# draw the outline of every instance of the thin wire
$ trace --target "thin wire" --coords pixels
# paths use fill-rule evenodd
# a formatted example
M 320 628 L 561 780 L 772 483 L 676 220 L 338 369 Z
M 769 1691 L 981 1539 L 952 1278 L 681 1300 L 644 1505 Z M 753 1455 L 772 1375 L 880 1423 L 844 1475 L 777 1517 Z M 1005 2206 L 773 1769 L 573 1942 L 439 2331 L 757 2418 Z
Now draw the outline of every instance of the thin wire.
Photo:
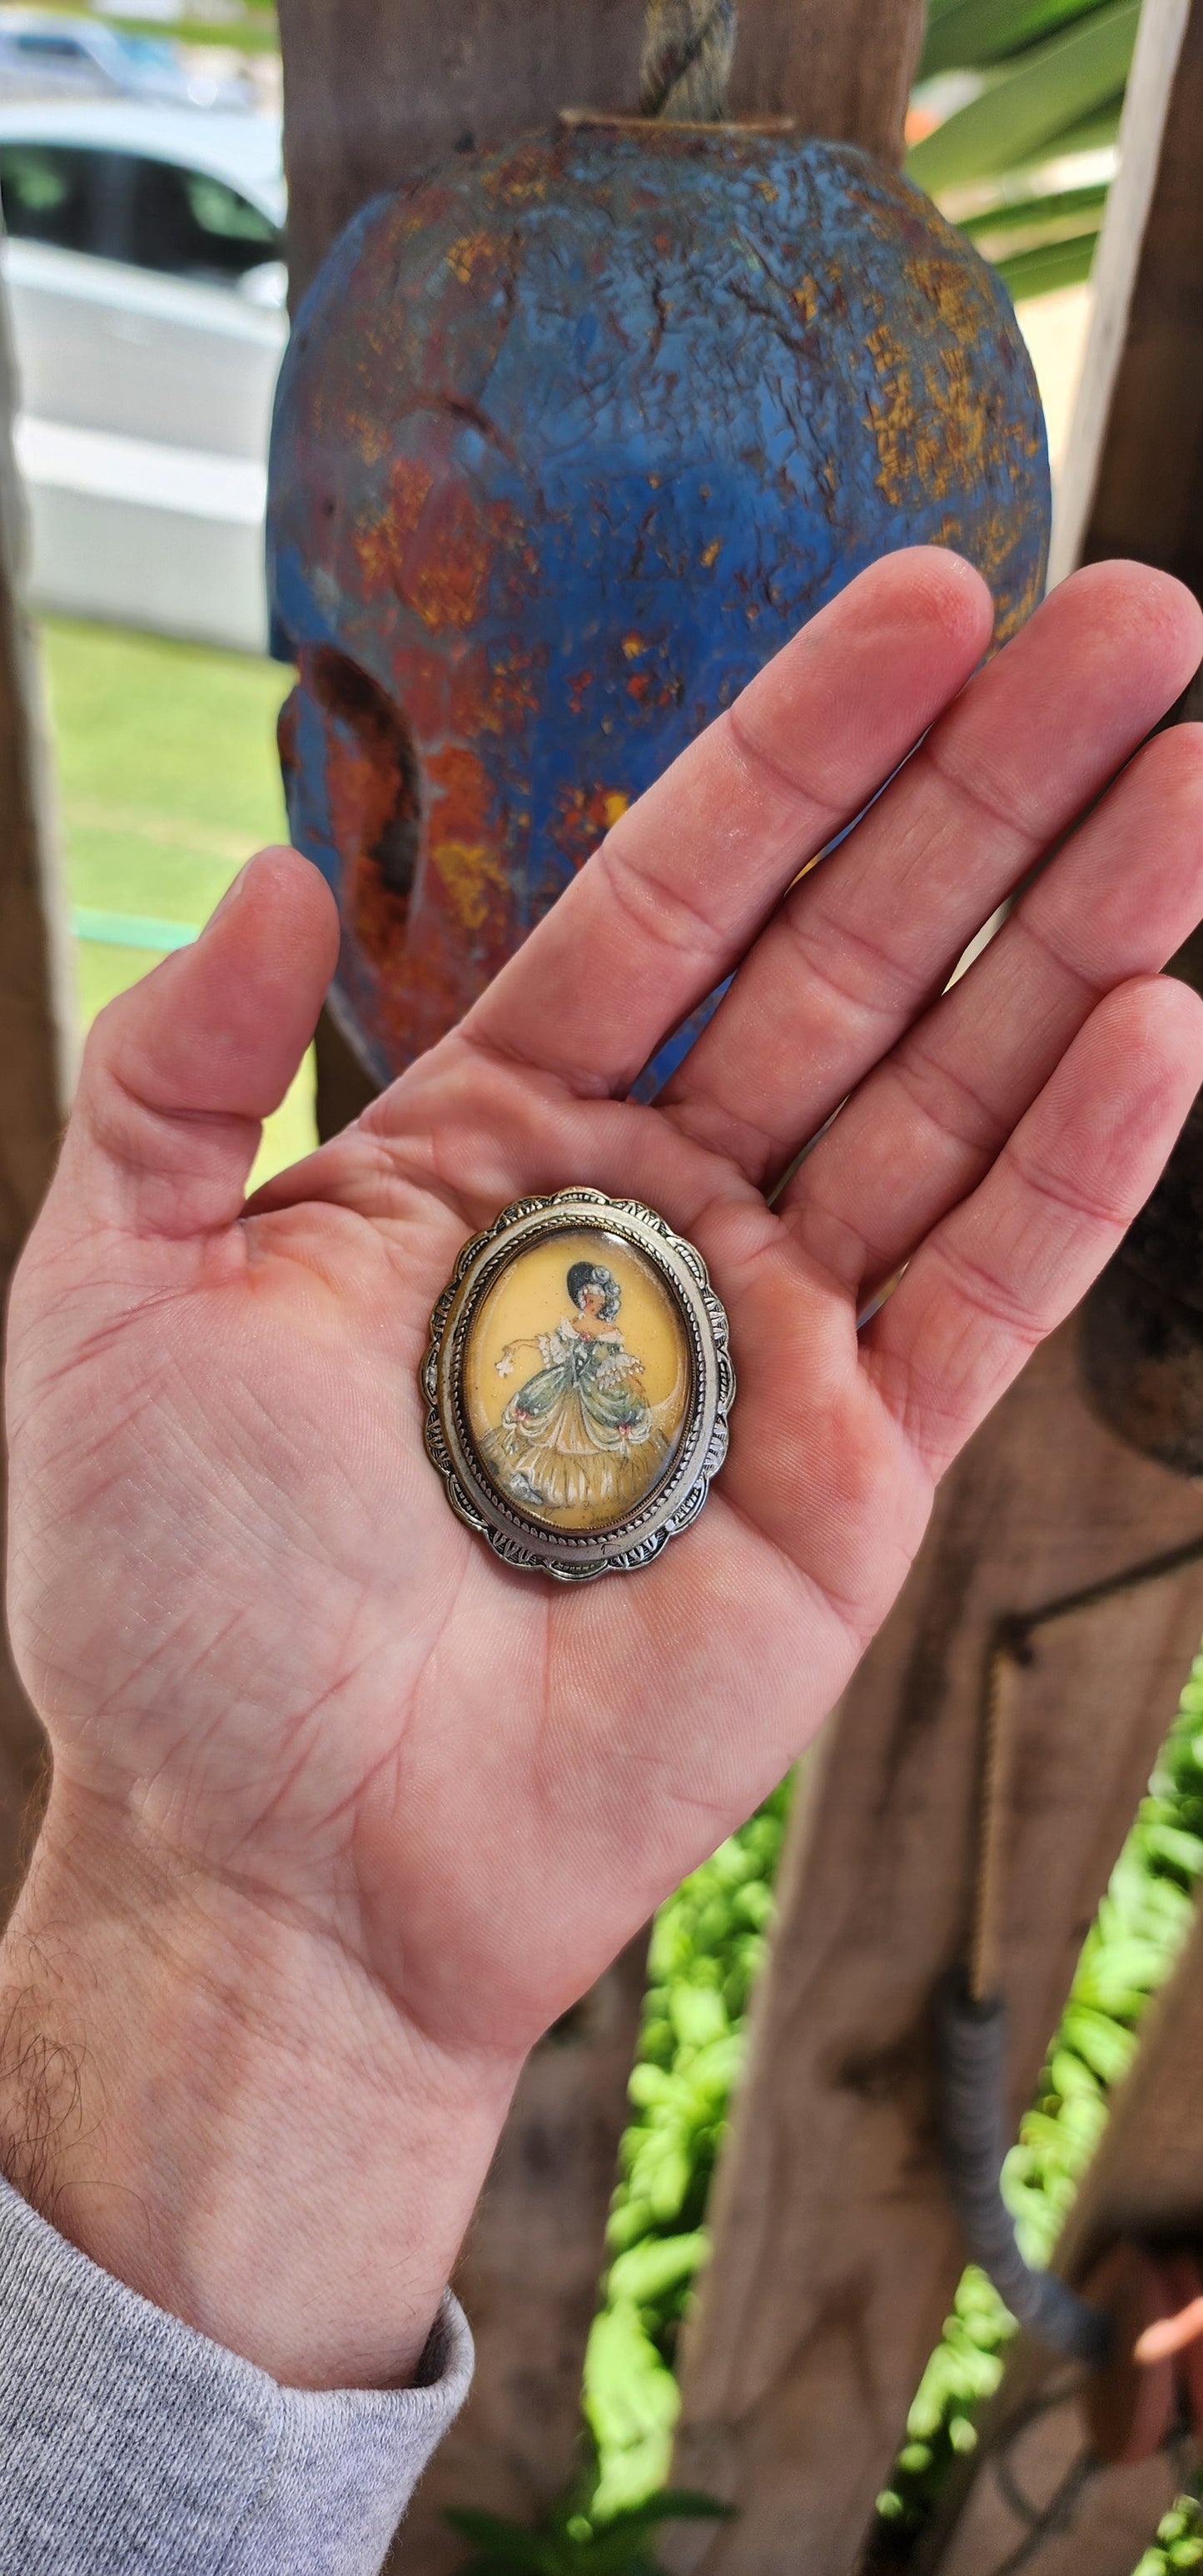
M 978 1830 L 970 1944 L 969 1985 L 974 2001 L 985 2001 L 1000 1992 L 1003 1950 L 1002 1921 L 1006 1871 L 1005 1841 L 1015 1749 L 1013 1715 L 1014 1683 L 1017 1668 L 1031 1661 L 1034 1636 L 1043 1627 L 1167 1577 L 1203 1559 L 1203 1537 L 1023 1612 L 1008 1614 L 997 1621 L 991 1636 L 983 1672 L 978 1731 L 979 1755 Z
M 1071 2527 L 1082 2493 L 1098 2465 L 1087 2446 L 1078 2455 L 1027 2533 L 1012 2552 L 993 2569 L 992 2576 L 1020 2576 L 1020 2571 L 1028 2567 L 1048 2540 Z

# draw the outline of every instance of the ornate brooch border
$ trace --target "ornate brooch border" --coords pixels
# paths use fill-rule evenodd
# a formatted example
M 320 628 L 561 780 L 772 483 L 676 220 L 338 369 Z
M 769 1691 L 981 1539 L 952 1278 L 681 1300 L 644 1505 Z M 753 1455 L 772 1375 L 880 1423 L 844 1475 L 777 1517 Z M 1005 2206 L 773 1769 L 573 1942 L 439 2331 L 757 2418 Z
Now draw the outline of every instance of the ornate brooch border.
M 420 1381 L 427 1400 L 426 1447 L 456 1513 L 508 1565 L 570 1583 L 647 1565 L 696 1518 L 727 1452 L 729 1411 L 736 1391 L 727 1317 L 697 1250 L 648 1206 L 583 1187 L 516 1201 L 502 1211 L 490 1227 L 464 1245 L 451 1280 L 433 1310 Z M 462 1402 L 462 1357 L 473 1313 L 499 1271 L 524 1243 L 572 1224 L 575 1219 L 626 1238 L 658 1268 L 674 1292 L 690 1344 L 693 1383 L 689 1412 L 676 1454 L 660 1483 L 623 1519 L 604 1531 L 558 1532 L 541 1526 L 498 1492 L 484 1474 L 470 1437 Z

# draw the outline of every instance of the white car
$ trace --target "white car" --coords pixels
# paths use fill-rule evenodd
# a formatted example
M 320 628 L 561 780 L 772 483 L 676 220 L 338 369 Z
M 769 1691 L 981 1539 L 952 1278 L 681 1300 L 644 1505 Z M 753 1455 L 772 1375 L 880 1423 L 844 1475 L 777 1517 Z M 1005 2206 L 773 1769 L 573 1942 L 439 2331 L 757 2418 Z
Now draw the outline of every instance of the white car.
M 31 595 L 41 606 L 259 651 L 266 641 L 263 526 L 271 404 L 285 340 L 284 194 L 279 123 L 273 117 L 127 102 L 0 102 L 0 189 L 6 234 L 0 257 L 11 312 L 19 385 L 17 443 L 32 519 Z
M 0 99 L 128 96 L 163 99 L 179 104 L 244 106 L 251 103 L 247 85 L 243 79 L 218 78 L 189 65 L 181 48 L 174 40 L 130 34 L 87 18 L 70 18 L 57 11 L 0 8 Z

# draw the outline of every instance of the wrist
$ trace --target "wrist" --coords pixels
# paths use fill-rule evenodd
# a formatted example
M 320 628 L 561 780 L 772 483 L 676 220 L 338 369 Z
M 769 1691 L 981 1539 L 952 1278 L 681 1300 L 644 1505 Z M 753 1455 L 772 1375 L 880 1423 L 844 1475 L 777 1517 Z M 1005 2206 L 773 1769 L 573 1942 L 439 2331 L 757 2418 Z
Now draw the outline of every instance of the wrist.
M 81 2250 L 140 2293 L 292 2386 L 372 2385 L 407 2379 L 416 2367 L 505 2116 L 518 2065 L 479 2054 L 453 2056 L 417 2031 L 382 1987 L 329 1935 L 282 1922 L 256 1901 L 182 1865 L 127 1814 L 55 1787 L 27 1882 L 0 1950 L 0 2165 L 18 2189 Z

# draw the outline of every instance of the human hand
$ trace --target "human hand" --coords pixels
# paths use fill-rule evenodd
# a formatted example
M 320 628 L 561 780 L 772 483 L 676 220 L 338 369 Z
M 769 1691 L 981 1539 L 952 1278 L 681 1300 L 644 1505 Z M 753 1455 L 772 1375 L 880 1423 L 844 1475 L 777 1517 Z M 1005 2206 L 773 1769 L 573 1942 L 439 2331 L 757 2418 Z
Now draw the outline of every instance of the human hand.
M 287 2380 L 372 2380 L 417 2358 L 525 2052 L 671 1888 L 781 1776 L 833 1702 L 906 1576 L 940 1474 L 1041 1337 L 1073 1307 L 1150 1189 L 1203 1074 L 1203 1008 L 1157 970 L 1203 911 L 1203 749 L 1194 727 L 1149 742 L 1031 885 L 1000 935 L 950 993 L 942 989 L 970 937 L 1112 780 L 1195 668 L 1203 622 L 1185 590 L 1136 566 L 1095 567 L 1057 591 L 1007 652 L 970 679 L 990 637 L 988 593 L 956 557 L 923 551 L 882 562 L 821 614 L 629 814 L 465 1022 L 329 1145 L 242 1207 L 260 1124 L 294 1073 L 335 959 L 334 907 L 316 871 L 281 851 L 254 860 L 203 936 L 106 1011 L 94 1030 L 60 1168 L 15 1284 L 11 1339 L 12 1635 L 56 1758 L 47 1824 L 5 1953 L 9 2045 L 0 2055 L 0 2138 L 29 2193 L 111 2270 Z M 645 1571 L 572 1590 L 507 1570 L 453 1518 L 424 1449 L 419 1371 L 431 1309 L 465 1240 L 515 1198 L 575 1184 L 647 1201 L 700 1248 L 729 1313 L 739 1386 L 728 1462 L 698 1523 Z M 654 1110 L 624 1096 L 662 1036 L 734 966 L 736 981 Z M 933 727 L 844 845 L 786 895 L 801 868 L 857 811 Z M 905 1261 L 904 1280 L 858 1336 L 856 1316 Z M 840 1109 L 771 1209 L 764 1193 Z

